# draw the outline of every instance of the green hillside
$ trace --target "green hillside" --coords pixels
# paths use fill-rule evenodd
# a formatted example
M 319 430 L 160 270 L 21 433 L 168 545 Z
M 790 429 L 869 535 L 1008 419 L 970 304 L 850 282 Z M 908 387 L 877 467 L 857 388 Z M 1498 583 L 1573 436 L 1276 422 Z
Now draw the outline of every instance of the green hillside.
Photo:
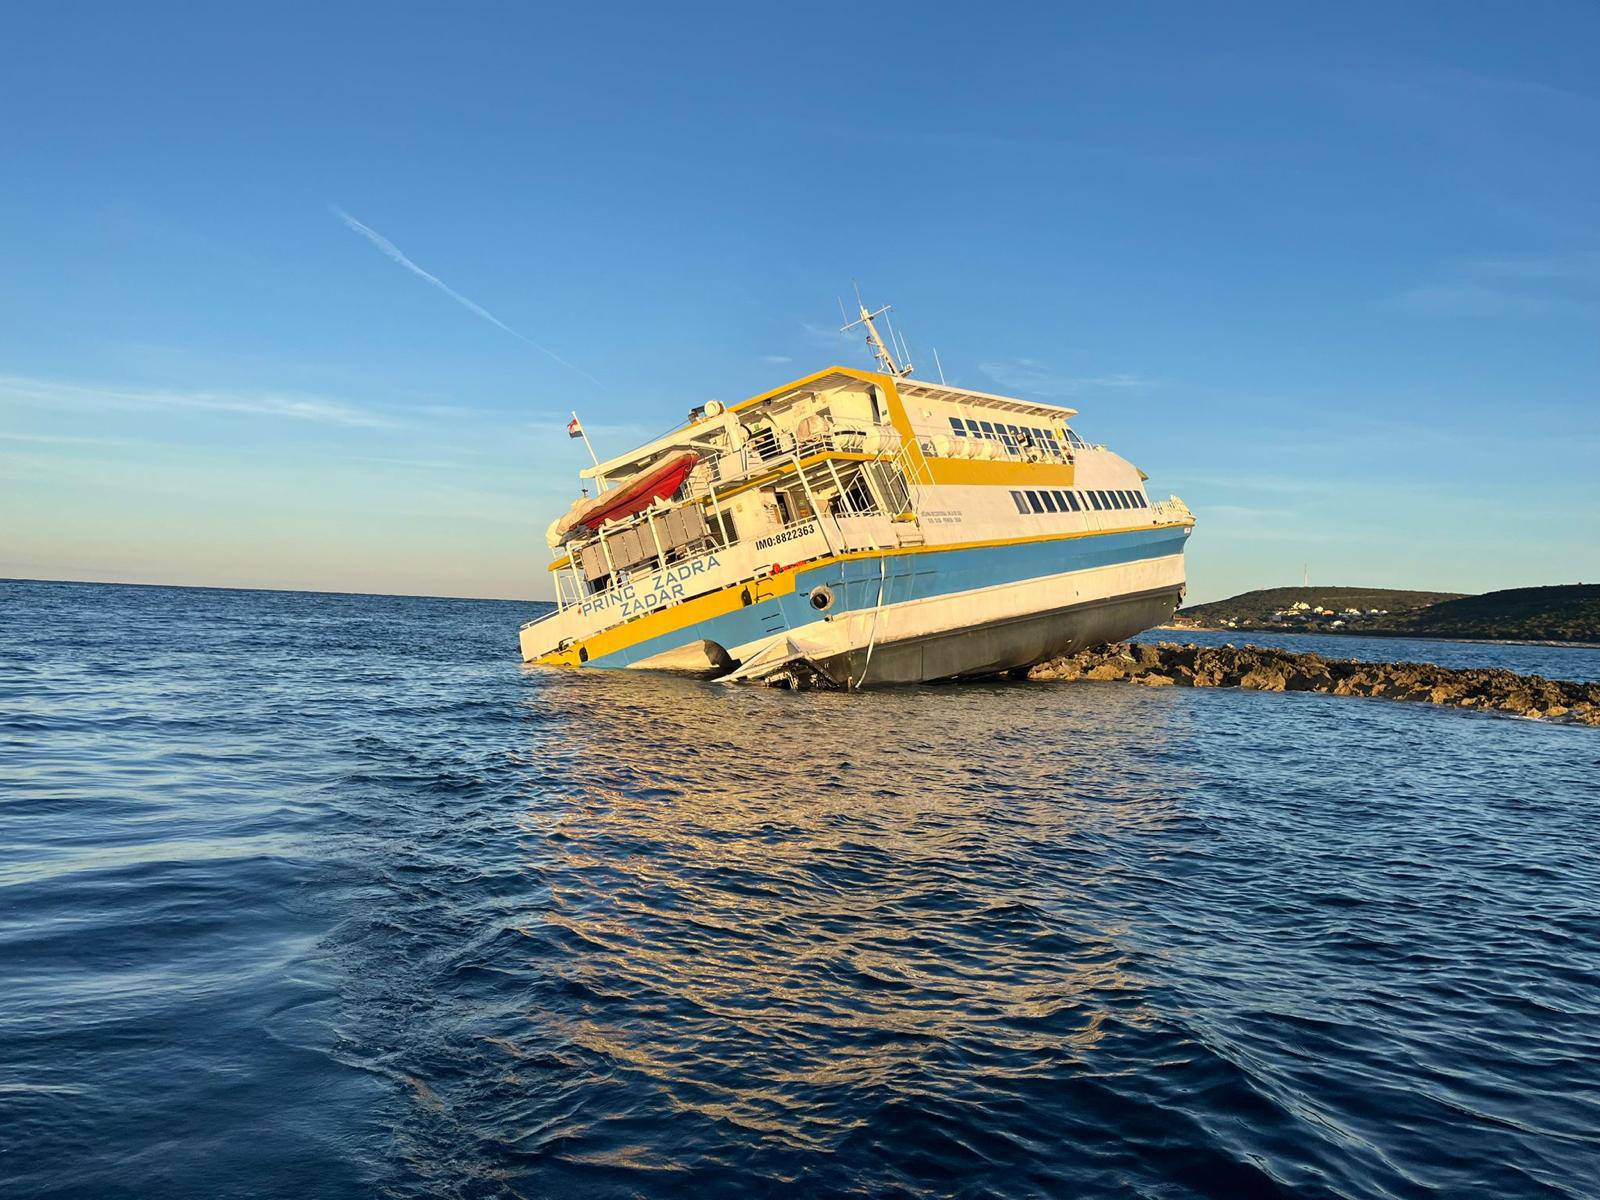
M 1600 642 L 1600 584 L 1571 584 L 1501 590 L 1480 595 L 1347 587 L 1280 588 L 1252 591 L 1225 600 L 1181 609 L 1174 622 L 1203 628 L 1374 634 L 1378 635 L 1507 640 Z M 1295 611 L 1296 602 L 1309 607 Z
M 1349 608 L 1385 610 L 1389 616 L 1460 598 L 1463 594 L 1457 593 L 1350 587 L 1286 587 L 1252 591 L 1223 600 L 1181 609 L 1179 615 L 1207 626 L 1222 625 L 1229 621 L 1273 624 L 1273 614 L 1289 609 L 1296 601 L 1341 612 Z
M 1420 636 L 1533 640 L 1600 642 L 1600 584 L 1573 584 L 1504 590 L 1446 601 L 1418 611 L 1393 617 L 1387 623 L 1396 631 Z

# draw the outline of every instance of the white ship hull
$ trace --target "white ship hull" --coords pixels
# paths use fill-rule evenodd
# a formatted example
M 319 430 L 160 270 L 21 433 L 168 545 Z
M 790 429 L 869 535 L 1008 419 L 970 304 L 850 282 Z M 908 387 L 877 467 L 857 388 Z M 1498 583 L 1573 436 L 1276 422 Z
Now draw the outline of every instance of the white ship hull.
M 1066 424 L 1072 410 L 835 367 L 705 419 L 594 472 L 598 481 L 614 469 L 633 479 L 669 454 L 708 453 L 677 495 L 559 552 L 552 569 L 563 589 L 560 611 L 522 628 L 522 658 L 541 665 L 684 671 L 736 680 L 787 681 L 854 688 L 1003 673 L 1147 629 L 1168 619 L 1184 594 L 1184 551 L 1194 518 L 1180 501 L 1151 502 L 1137 468 L 1104 447 L 1083 443 Z

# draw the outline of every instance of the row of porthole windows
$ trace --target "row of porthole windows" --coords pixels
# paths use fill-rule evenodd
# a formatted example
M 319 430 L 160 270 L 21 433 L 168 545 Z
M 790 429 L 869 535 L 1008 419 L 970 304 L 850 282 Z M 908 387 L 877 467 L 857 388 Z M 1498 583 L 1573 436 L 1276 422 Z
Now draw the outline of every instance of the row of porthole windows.
M 1142 491 L 1131 489 L 1079 491 L 1044 489 L 1040 490 L 1012 490 L 1010 494 L 1019 513 L 1025 514 L 1123 510 L 1148 508 L 1148 501 Z
M 948 420 L 953 433 L 959 437 L 981 438 L 1000 441 L 1014 454 L 1023 446 L 1032 445 L 1056 453 L 1060 452 L 1061 446 L 1055 432 L 1049 428 L 1026 427 L 950 416 Z M 1069 445 L 1078 449 L 1085 445 L 1069 427 L 1065 433 Z

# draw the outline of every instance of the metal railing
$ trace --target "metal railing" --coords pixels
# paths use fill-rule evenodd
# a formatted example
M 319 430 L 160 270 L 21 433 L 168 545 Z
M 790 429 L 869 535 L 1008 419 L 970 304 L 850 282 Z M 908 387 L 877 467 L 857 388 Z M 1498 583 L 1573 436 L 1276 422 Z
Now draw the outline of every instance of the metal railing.
M 1195 520 L 1193 514 L 1185 502 L 1175 495 L 1171 495 L 1168 499 L 1152 503 L 1150 507 L 1150 514 L 1153 522 L 1164 524 Z

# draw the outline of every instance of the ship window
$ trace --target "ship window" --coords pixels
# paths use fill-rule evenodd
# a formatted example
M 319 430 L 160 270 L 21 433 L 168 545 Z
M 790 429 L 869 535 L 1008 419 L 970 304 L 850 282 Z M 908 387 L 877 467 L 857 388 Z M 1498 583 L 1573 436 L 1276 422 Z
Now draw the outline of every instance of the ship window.
M 1014 427 L 1002 425 L 997 427 L 999 432 L 999 438 L 1008 450 L 1014 453 L 1017 449 L 1017 445 Z
M 1025 493 L 1033 513 L 1043 513 L 1045 509 L 1037 491 L 1030 491 Z
M 1022 491 L 1012 490 L 1010 494 L 1019 513 L 1027 514 L 1030 510 Z
M 1060 507 L 1058 507 L 1057 493 L 1051 490 L 1042 490 L 1040 494 L 1045 506 L 1046 510 L 1053 513 L 1061 511 Z
M 1066 493 L 1071 507 L 1074 512 L 1080 512 L 1085 510 L 1079 493 L 1074 491 L 1069 491 Z
M 987 421 L 983 421 L 979 423 L 982 431 L 982 436 L 993 439 L 996 436 L 993 424 Z
M 1138 507 L 1137 495 L 1131 490 L 1125 490 L 1123 494 L 1127 501 L 1127 505 L 1131 510 Z
M 967 432 L 962 418 L 952 416 L 948 418 L 950 426 L 954 434 L 959 437 L 965 437 Z
M 1148 507 L 1148 500 L 1145 494 L 1141 491 L 1134 494 L 1140 508 Z
M 1126 498 L 1126 494 L 1120 490 L 1112 491 L 1112 498 L 1116 509 L 1121 510 L 1126 510 L 1129 506 Z
M 976 438 L 982 438 L 984 435 L 977 420 L 968 418 L 966 424 L 969 435 Z
M 1101 511 L 1104 507 L 1098 492 L 1090 490 L 1086 494 L 1092 507 L 1096 511 Z

